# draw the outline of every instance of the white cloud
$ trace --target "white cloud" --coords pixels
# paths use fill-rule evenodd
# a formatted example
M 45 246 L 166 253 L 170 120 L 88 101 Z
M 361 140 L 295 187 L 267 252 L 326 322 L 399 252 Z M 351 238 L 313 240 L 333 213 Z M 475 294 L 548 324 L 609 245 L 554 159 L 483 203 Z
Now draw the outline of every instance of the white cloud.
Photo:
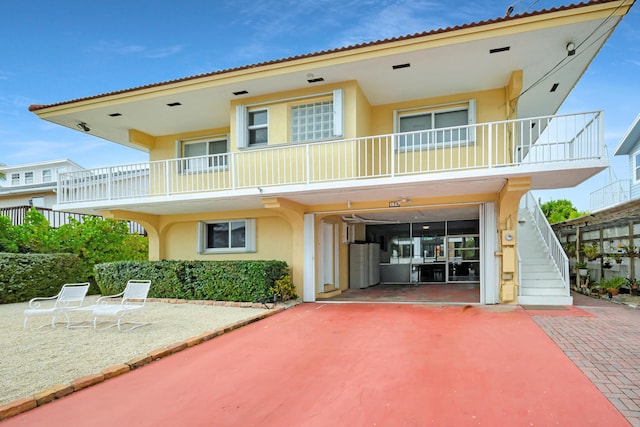
M 98 53 L 104 55 L 131 56 L 135 56 L 153 59 L 163 58 L 174 55 L 181 52 L 185 47 L 182 45 L 175 45 L 162 47 L 150 48 L 146 46 L 137 44 L 124 44 L 117 42 L 106 42 L 102 41 L 88 49 L 91 53 Z

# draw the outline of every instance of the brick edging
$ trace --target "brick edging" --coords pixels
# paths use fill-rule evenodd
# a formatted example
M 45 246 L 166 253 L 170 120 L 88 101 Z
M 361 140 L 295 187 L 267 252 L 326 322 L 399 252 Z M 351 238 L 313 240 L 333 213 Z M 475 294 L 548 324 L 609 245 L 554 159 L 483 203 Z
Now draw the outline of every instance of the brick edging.
M 286 306 L 275 306 L 268 304 L 271 308 L 267 311 L 237 322 L 198 335 L 166 346 L 155 349 L 143 355 L 135 357 L 127 362 L 110 366 L 97 373 L 86 375 L 76 379 L 67 384 L 59 384 L 38 392 L 31 397 L 18 399 L 0 406 L 0 421 L 4 420 L 80 390 L 102 382 L 108 379 L 121 375 L 165 357 L 202 343 L 229 332 L 286 310 Z M 197 301 L 153 298 L 146 300 L 152 302 L 179 303 L 188 303 L 232 307 L 257 308 L 265 308 L 265 304 L 257 303 L 229 302 L 219 301 Z

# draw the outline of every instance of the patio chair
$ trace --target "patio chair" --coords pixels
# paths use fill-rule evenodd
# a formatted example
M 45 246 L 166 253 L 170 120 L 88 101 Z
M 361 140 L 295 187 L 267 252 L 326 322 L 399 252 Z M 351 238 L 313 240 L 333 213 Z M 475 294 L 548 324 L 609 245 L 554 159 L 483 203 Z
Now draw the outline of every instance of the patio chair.
M 151 283 L 151 280 L 129 280 L 124 291 L 118 294 L 114 295 L 100 297 L 93 306 L 94 328 L 98 330 L 98 325 L 99 319 L 110 318 L 116 320 L 116 322 L 102 329 L 118 326 L 118 330 L 122 331 L 121 327 L 123 318 L 131 315 L 140 313 L 144 308 Z M 124 322 L 134 326 L 125 330 L 131 330 L 144 325 L 148 322 L 130 322 Z M 115 303 L 115 299 L 120 299 L 120 303 Z
M 64 284 L 57 295 L 50 297 L 40 297 L 34 298 L 29 301 L 29 308 L 24 311 L 24 329 L 27 329 L 27 324 L 30 317 L 35 316 L 51 316 L 51 328 L 55 327 L 56 318 L 60 315 L 64 315 L 66 319 L 67 328 L 71 327 L 68 313 L 82 306 L 84 300 L 89 288 L 89 282 L 86 283 Z M 54 304 L 50 307 L 42 307 L 43 301 L 50 301 Z M 40 328 L 47 325 L 40 325 Z

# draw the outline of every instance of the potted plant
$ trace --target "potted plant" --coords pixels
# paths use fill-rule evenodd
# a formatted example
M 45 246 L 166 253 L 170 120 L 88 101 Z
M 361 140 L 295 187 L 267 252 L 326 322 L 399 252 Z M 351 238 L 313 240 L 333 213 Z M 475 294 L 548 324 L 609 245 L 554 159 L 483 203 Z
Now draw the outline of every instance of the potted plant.
M 609 255 L 609 259 L 610 258 L 616 262 L 617 264 L 621 264 L 622 262 L 622 254 L 620 253 L 613 253 Z
M 637 293 L 639 287 L 637 279 L 628 277 L 630 278 L 627 278 L 627 282 L 630 289 L 631 293 Z
M 576 262 L 575 264 L 575 268 L 580 276 L 586 276 L 588 273 L 587 263 L 585 262 Z
M 636 255 L 637 253 L 638 248 L 636 248 L 632 243 L 631 245 L 625 246 L 622 248 L 625 254 L 630 257 L 631 256 Z
M 610 298 L 613 296 L 618 294 L 620 288 L 628 282 L 623 278 L 618 276 L 614 276 L 614 277 L 604 280 L 602 286 L 607 291 Z
M 606 269 L 610 269 L 612 266 L 608 257 L 604 258 L 603 259 L 602 268 Z
M 565 250 L 566 255 L 570 258 L 571 258 L 575 257 L 576 253 L 576 245 L 573 243 L 566 243 L 563 245 L 563 249 Z
M 591 261 L 595 260 L 599 255 L 600 253 L 598 245 L 595 243 L 590 243 L 592 244 L 584 245 L 583 248 L 583 254 Z

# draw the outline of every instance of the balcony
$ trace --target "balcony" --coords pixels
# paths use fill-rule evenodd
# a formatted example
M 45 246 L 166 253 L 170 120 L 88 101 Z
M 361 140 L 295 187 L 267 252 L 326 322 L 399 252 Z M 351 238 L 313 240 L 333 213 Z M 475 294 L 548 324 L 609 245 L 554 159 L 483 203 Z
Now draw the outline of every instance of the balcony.
M 590 210 L 593 212 L 599 211 L 627 201 L 631 200 L 631 180 L 618 180 L 590 193 Z
M 342 188 L 359 188 L 373 179 L 382 184 L 410 178 L 412 182 L 433 179 L 448 179 L 464 173 L 468 177 L 537 172 L 543 174 L 554 164 L 561 170 L 581 167 L 586 162 L 595 162 L 601 168 L 604 154 L 602 112 L 539 117 L 407 133 L 383 135 L 324 142 L 292 144 L 275 144 L 263 149 L 245 150 L 217 155 L 176 159 L 93 169 L 62 174 L 58 182 L 58 203 L 61 207 L 78 204 L 108 207 L 134 203 L 149 203 L 182 195 L 205 194 L 208 199 L 222 193 L 226 198 L 235 194 L 261 194 L 266 188 L 281 192 L 296 191 L 312 186 L 329 189 L 339 183 Z

